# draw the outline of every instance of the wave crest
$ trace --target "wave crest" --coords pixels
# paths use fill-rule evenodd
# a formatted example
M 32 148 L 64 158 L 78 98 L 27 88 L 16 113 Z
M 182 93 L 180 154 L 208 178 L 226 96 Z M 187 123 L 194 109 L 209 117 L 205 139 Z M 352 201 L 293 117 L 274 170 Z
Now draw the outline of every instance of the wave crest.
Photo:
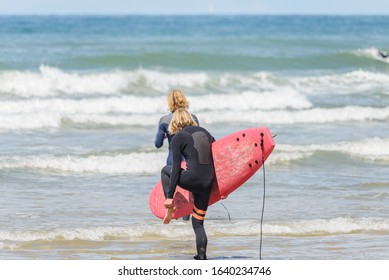
M 20 230 L 16 231 L 0 230 L 0 240 L 5 248 L 5 243 L 24 242 L 32 242 L 81 241 L 104 241 L 108 240 L 131 241 L 153 240 L 164 239 L 187 238 L 189 239 L 193 237 L 193 232 L 190 228 L 183 226 L 184 221 L 174 220 L 168 228 L 162 227 L 160 222 L 156 221 L 145 224 L 132 225 L 128 227 L 104 227 L 72 228 L 32 230 Z M 308 236 L 335 235 L 361 233 L 389 234 L 389 220 L 381 218 L 364 218 L 336 217 L 338 218 L 294 221 L 288 222 L 276 222 L 264 224 L 263 231 L 264 235 L 285 236 Z M 208 220 L 207 225 L 207 232 L 209 236 L 255 236 L 260 234 L 260 226 L 258 221 L 250 220 L 233 221 L 228 223 Z
M 0 157 L 0 169 L 28 169 L 41 172 L 50 172 L 55 171 L 59 173 L 90 173 L 113 174 L 132 174 L 136 175 L 145 174 L 158 174 L 166 159 L 166 152 L 139 152 L 123 153 L 115 155 L 88 155 L 84 156 L 70 155 L 61 155 L 57 156 L 49 155 L 19 156 L 4 156 Z M 296 145 L 278 144 L 275 150 L 267 161 L 267 165 L 276 166 L 282 164 L 289 164 L 296 161 L 300 161 L 314 156 L 316 152 L 342 153 L 348 156 L 383 164 L 389 164 L 389 138 L 372 138 L 353 142 L 342 142 L 329 144 L 313 145 Z

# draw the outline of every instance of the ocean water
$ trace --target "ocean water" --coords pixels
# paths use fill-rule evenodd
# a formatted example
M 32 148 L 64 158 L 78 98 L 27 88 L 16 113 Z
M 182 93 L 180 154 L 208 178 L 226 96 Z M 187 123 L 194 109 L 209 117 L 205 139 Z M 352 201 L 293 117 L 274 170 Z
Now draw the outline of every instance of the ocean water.
M 389 259 L 387 247 L 389 236 L 389 60 L 378 57 L 378 49 L 389 52 L 388 17 L 298 16 L 8 16 L 1 16 L 0 24 L 0 259 L 191 259 L 195 252 L 194 236 L 190 222 L 175 220 L 166 226 L 150 212 L 147 198 L 156 182 L 167 155 L 167 147 L 156 149 L 153 143 L 159 118 L 167 112 L 166 96 L 171 88 L 183 88 L 190 102 L 190 109 L 216 139 L 248 127 L 267 126 L 275 137 L 276 147 L 265 165 L 266 195 L 263 226 L 262 259 Z M 208 256 L 212 259 L 258 259 L 264 179 L 262 169 L 224 201 L 209 207 L 205 224 L 209 239 Z

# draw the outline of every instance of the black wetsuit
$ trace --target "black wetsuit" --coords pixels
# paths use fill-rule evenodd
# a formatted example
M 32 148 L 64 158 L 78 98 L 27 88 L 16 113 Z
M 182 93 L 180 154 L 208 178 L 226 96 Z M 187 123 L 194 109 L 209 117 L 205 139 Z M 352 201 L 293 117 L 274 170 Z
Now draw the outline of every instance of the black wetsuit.
M 197 254 L 196 259 L 206 259 L 207 237 L 203 225 L 204 220 L 214 180 L 214 169 L 211 148 L 211 143 L 215 141 L 212 135 L 205 129 L 197 126 L 186 126 L 173 137 L 171 144 L 173 162 L 172 166 L 168 165 L 163 168 L 161 174 L 162 183 L 166 198 L 173 198 L 175 191 L 177 185 L 192 192 L 194 199 L 194 206 L 192 216 L 192 224 L 196 237 Z M 181 168 L 181 155 L 186 159 L 187 170 Z
M 389 55 L 380 51 L 379 50 L 379 55 L 383 58 L 387 58 Z

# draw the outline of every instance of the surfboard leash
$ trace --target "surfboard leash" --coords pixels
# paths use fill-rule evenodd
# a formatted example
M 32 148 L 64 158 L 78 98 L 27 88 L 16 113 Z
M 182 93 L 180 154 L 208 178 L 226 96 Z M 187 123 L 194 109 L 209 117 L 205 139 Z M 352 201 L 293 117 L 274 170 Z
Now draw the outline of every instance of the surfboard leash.
M 229 221 L 231 221 L 231 217 L 228 209 L 223 203 L 220 203 L 224 208 L 227 212 Z
M 262 252 L 263 232 L 262 227 L 263 229 L 263 222 L 265 203 L 266 186 L 265 173 L 266 175 L 265 168 L 264 149 L 264 141 L 263 136 L 264 138 L 264 133 L 261 132 L 260 134 L 261 138 L 260 147 L 261 147 L 262 155 L 262 160 L 263 178 L 263 198 L 262 209 L 260 225 L 260 246 L 259 257 L 261 261 L 262 259 Z

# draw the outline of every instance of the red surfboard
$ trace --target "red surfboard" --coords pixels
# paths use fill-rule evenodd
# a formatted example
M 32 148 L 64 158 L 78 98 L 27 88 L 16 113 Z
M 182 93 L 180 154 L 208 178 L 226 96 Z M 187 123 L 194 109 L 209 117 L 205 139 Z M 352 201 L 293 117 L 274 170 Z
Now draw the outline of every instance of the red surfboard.
M 251 128 L 239 131 L 224 137 L 212 143 L 212 152 L 214 163 L 216 179 L 211 194 L 209 205 L 211 205 L 228 195 L 246 182 L 262 165 L 262 161 L 267 159 L 275 147 L 275 143 L 269 130 L 266 126 L 265 127 Z M 190 192 L 177 186 L 173 203 L 177 210 L 173 215 L 173 219 L 175 219 L 191 214 L 193 207 L 193 198 Z M 164 205 L 165 198 L 163 192 L 161 181 L 159 181 L 150 193 L 149 202 L 150 208 L 153 214 L 159 218 L 163 219 L 166 213 L 166 209 Z M 185 162 L 181 165 L 185 168 Z

